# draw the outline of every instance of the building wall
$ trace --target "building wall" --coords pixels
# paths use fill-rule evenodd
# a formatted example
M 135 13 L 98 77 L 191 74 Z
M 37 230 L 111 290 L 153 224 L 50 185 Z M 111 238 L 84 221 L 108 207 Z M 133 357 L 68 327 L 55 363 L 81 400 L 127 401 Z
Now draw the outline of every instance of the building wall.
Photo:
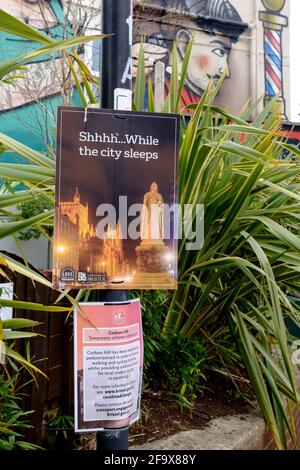
M 199 55 L 201 61 L 195 64 L 193 76 L 204 77 L 219 74 L 219 70 L 227 65 L 230 75 L 224 82 L 216 102 L 217 105 L 227 107 L 232 113 L 238 113 L 249 102 L 253 104 L 265 95 L 269 96 L 280 91 L 282 84 L 283 110 L 284 118 L 288 121 L 295 120 L 296 111 L 291 114 L 289 33 L 290 1 L 293 7 L 295 0 L 197 0 L 138 0 L 134 0 L 135 13 L 134 30 L 134 48 L 133 55 L 142 35 L 151 36 L 152 46 L 149 55 L 153 69 L 153 61 L 162 59 L 169 65 L 171 58 L 170 50 L 173 44 L 172 35 L 168 33 L 169 9 L 173 10 L 176 25 L 169 25 L 169 31 L 175 27 L 176 33 L 186 29 L 193 37 L 199 30 L 192 13 L 200 9 L 208 11 L 211 18 L 229 22 L 225 12 L 228 8 L 237 13 L 239 22 L 247 26 L 235 42 L 230 41 L 230 52 L 223 57 L 215 55 L 223 51 L 212 53 L 211 47 L 203 43 L 203 39 L 195 38 L 194 50 L 195 61 Z M 47 145 L 53 146 L 56 108 L 62 100 L 59 96 L 65 83 L 63 71 L 59 59 L 42 58 L 28 66 L 24 79 L 17 81 L 14 87 L 0 87 L 0 123 L 1 129 L 25 143 L 30 143 L 36 148 L 42 149 Z M 87 35 L 100 31 L 102 0 L 40 0 L 35 2 L 24 0 L 1 0 L 1 7 L 15 16 L 42 30 L 49 30 L 55 39 L 80 31 L 80 25 L 84 25 Z M 0 61 L 38 47 L 33 43 L 11 37 L 4 33 L 0 33 Z M 99 73 L 99 45 L 90 44 L 85 46 L 85 59 L 95 74 Z M 169 35 L 164 54 L 153 54 L 153 41 L 162 42 Z M 265 33 L 262 13 L 270 14 L 269 32 Z M 273 42 L 269 48 L 269 57 L 265 52 L 267 33 Z M 166 16 L 160 11 L 153 12 L 154 7 L 168 10 Z M 202 92 L 199 88 L 193 94 L 199 98 Z M 208 73 L 205 73 L 205 64 L 209 58 Z M 278 11 L 270 11 L 275 6 L 283 7 Z M 266 77 L 267 66 L 272 77 Z M 257 111 L 264 105 L 262 99 Z M 277 34 L 273 28 L 279 27 Z M 194 26 L 189 28 L 192 19 Z
M 239 112 L 250 99 L 250 104 L 262 100 L 256 111 L 261 110 L 265 101 L 262 97 L 271 97 L 280 92 L 279 82 L 281 81 L 283 105 L 283 118 L 287 121 L 291 121 L 290 110 L 290 98 L 289 28 L 289 0 L 285 2 L 282 10 L 278 12 L 273 12 L 266 8 L 261 0 L 250 0 L 243 2 L 236 0 L 230 1 L 239 11 L 243 20 L 249 24 L 248 28 L 242 36 L 240 40 L 233 48 L 230 60 L 231 78 L 224 83 L 218 102 L 222 106 L 229 106 L 235 114 Z M 260 16 L 267 14 L 274 19 L 270 24 L 270 29 L 266 32 L 264 28 L 265 23 Z M 267 76 L 267 68 L 272 70 L 272 77 Z M 275 39 L 273 34 L 281 35 L 281 40 Z M 277 47 L 270 45 L 269 37 Z M 286 26 L 280 26 L 281 19 Z M 275 5 L 276 1 L 272 1 L 268 2 Z M 278 31 L 271 29 L 278 26 Z M 279 54 L 280 43 L 282 50 Z M 271 54 L 266 54 L 265 49 Z M 280 67 L 283 67 L 280 75 Z
M 300 122 L 300 89 L 299 85 L 300 67 L 299 54 L 300 32 L 299 24 L 300 10 L 300 4 L 299 0 L 290 0 L 290 28 L 290 68 L 290 90 L 291 112 L 291 121 L 298 123 Z

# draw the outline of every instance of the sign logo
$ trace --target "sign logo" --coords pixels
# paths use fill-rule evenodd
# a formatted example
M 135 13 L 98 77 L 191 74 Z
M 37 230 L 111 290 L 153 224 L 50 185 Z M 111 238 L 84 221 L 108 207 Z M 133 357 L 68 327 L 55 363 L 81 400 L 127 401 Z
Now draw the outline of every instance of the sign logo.
M 60 279 L 64 282 L 73 282 L 75 278 L 74 272 L 72 268 L 66 268 L 62 270 Z
M 125 321 L 125 313 L 123 311 L 119 310 L 113 313 L 113 319 L 115 323 L 120 324 L 124 323 Z
M 87 281 L 87 277 L 86 273 L 82 272 L 78 272 L 78 281 L 83 282 Z

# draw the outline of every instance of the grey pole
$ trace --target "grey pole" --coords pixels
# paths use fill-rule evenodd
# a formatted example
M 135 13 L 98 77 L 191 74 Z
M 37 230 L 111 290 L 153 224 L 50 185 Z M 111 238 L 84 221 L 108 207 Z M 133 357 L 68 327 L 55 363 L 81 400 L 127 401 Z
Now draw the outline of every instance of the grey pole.
M 102 42 L 102 74 L 101 78 L 102 82 L 102 108 L 107 109 L 115 109 L 114 102 L 114 95 L 115 89 L 132 90 L 131 65 L 132 27 L 132 0 L 103 0 L 102 13 L 102 33 L 107 34 L 112 34 L 112 36 L 104 39 Z
M 105 38 L 102 42 L 102 63 L 101 78 L 102 88 L 101 92 L 102 102 L 102 108 L 107 109 L 114 109 L 115 101 L 114 99 L 115 89 L 131 90 L 132 86 L 131 73 L 131 55 L 132 33 L 132 0 L 103 0 L 102 9 L 102 32 L 106 34 L 112 34 L 110 38 Z M 129 426 L 116 429 L 105 429 L 104 431 L 97 433 L 97 450 L 109 451 L 112 450 L 128 450 Z M 116 303 L 129 301 L 130 296 L 130 292 L 125 290 L 98 290 L 96 293 L 96 300 L 101 302 Z

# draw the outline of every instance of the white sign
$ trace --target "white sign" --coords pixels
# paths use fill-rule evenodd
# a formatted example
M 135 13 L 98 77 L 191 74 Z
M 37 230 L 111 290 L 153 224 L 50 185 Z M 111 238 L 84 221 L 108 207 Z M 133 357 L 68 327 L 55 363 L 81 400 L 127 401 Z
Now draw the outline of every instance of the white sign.
M 116 88 L 114 91 L 114 109 L 127 111 L 131 110 L 132 104 L 132 92 L 130 89 Z
M 130 425 L 138 419 L 140 409 L 143 351 L 142 327 L 140 303 L 138 299 L 122 303 L 114 304 L 92 303 L 79 303 L 81 312 L 75 310 L 74 324 L 75 370 L 75 431 L 80 432 L 98 431 L 105 428 L 114 429 Z
M 1 283 L 0 286 L 0 298 L 4 300 L 13 300 L 13 292 L 14 284 L 12 283 Z M 2 321 L 12 319 L 13 313 L 13 308 L 11 307 L 1 307 L 1 304 L 0 307 L 0 316 Z
M 139 357 L 140 353 L 139 342 L 135 342 L 124 346 L 118 345 L 111 347 L 104 346 L 88 347 L 84 347 L 84 373 L 83 377 L 84 389 L 84 421 L 116 420 L 123 419 L 133 414 L 138 409 L 139 387 Z

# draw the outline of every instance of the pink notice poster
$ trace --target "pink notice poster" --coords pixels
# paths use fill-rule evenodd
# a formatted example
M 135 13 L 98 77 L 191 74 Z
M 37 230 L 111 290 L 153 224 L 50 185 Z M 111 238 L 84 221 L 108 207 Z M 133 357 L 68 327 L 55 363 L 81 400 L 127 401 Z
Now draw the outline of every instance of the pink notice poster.
M 105 303 L 80 303 L 74 314 L 74 352 L 75 408 L 75 432 L 87 432 L 124 427 L 133 423 L 139 419 L 143 360 L 143 345 L 140 301 L 137 299 L 126 302 L 110 304 Z

